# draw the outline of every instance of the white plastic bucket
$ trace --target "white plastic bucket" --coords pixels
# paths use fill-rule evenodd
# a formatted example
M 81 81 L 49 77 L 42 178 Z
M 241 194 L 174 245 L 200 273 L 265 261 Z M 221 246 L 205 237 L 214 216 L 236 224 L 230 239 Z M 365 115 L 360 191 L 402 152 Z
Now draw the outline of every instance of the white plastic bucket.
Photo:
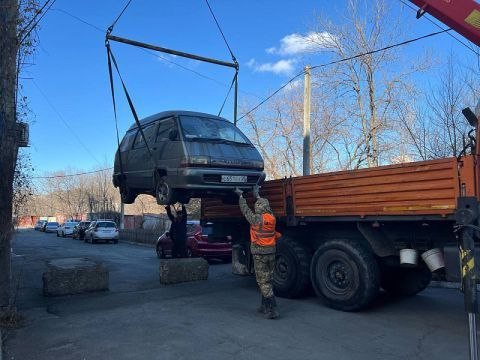
M 443 254 L 440 248 L 434 248 L 425 252 L 421 255 L 423 260 L 427 265 L 430 271 L 433 272 L 437 270 L 445 267 L 445 264 Z
M 410 249 L 409 248 L 405 249 L 401 249 L 400 252 L 400 264 L 404 266 L 416 266 L 418 263 L 418 251 L 414 249 Z

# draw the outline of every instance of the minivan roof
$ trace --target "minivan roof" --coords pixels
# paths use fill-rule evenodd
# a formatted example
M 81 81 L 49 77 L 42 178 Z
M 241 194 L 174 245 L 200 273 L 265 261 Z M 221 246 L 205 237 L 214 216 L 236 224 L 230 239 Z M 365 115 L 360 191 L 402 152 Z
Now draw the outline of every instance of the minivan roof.
M 162 112 L 152 115 L 140 120 L 140 125 L 144 125 L 162 118 L 174 116 L 195 116 L 206 117 L 225 121 L 229 121 L 227 119 L 214 115 L 205 113 L 189 111 L 175 110 L 166 111 Z M 137 128 L 136 122 L 126 131 L 128 131 Z

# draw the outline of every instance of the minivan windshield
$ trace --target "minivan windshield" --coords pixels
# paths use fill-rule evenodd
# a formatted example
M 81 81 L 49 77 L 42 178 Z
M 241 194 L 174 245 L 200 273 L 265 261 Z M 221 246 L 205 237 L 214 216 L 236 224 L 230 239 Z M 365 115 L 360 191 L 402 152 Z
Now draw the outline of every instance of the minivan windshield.
M 196 116 L 181 116 L 180 121 L 185 139 L 195 141 L 219 141 L 232 142 L 249 145 L 250 143 L 246 137 L 231 123 L 222 120 Z

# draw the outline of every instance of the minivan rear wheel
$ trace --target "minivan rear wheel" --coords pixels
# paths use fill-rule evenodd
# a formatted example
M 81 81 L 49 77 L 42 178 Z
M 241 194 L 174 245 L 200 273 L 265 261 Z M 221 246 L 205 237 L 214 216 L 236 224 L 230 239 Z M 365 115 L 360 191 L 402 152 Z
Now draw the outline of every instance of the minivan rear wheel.
M 161 176 L 163 177 L 158 178 L 156 182 L 155 191 L 155 195 L 157 203 L 157 204 L 162 205 L 170 205 L 175 203 L 176 201 L 174 193 L 174 189 L 171 188 L 166 180 L 166 176 Z
M 134 203 L 136 196 L 135 192 L 130 189 L 125 183 L 122 183 L 120 186 L 120 194 L 122 203 L 126 204 L 130 204 Z

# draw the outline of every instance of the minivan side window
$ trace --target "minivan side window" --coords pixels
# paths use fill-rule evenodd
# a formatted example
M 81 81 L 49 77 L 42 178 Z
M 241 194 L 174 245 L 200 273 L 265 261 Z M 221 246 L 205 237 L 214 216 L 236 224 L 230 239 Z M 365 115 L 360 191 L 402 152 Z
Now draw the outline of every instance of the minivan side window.
M 124 152 L 124 151 L 128 150 L 131 146 L 132 141 L 136 133 L 135 131 L 129 131 L 131 132 L 127 132 L 122 141 L 120 145 L 120 151 Z
M 143 132 L 148 143 L 151 143 L 153 138 L 156 127 L 157 122 L 156 122 L 143 127 Z M 137 131 L 137 133 L 134 144 L 133 148 L 136 149 L 140 148 L 145 147 L 145 143 L 142 136 L 140 131 Z
M 169 134 L 171 130 L 175 128 L 174 118 L 168 118 L 170 119 L 161 120 L 159 126 L 157 135 L 156 139 L 157 143 L 159 141 L 169 140 Z

